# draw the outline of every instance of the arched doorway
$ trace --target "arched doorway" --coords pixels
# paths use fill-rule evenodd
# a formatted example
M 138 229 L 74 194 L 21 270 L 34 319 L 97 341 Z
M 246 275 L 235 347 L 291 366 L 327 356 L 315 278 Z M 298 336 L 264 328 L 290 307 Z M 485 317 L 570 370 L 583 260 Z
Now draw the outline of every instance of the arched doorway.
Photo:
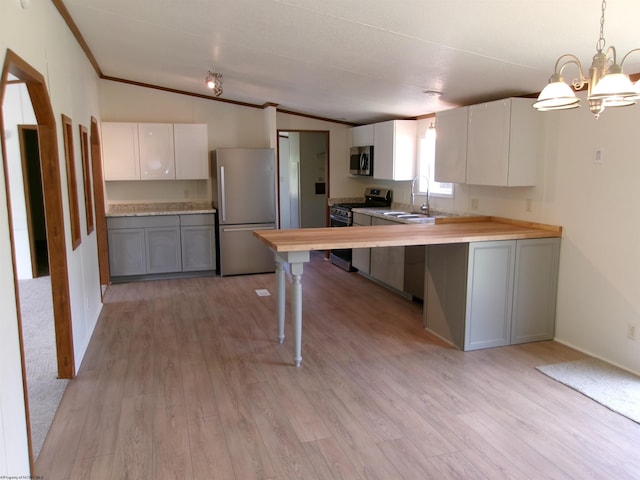
M 64 225 L 61 180 L 60 176 L 56 124 L 44 77 L 11 50 L 7 50 L 0 83 L 0 104 L 4 103 L 6 88 L 11 78 L 25 84 L 33 107 L 37 123 L 44 202 L 50 275 L 51 277 L 55 335 L 56 339 L 58 375 L 61 378 L 72 378 L 75 374 L 75 363 L 73 347 L 70 300 Z M 14 254 L 15 250 L 11 213 L 9 211 L 9 230 L 11 234 L 12 258 L 16 302 L 18 315 L 19 331 L 22 332 L 15 258 Z M 4 115 L 0 114 L 0 141 L 3 159 L 7 159 L 5 132 Z M 26 411 L 29 416 L 26 379 L 24 372 L 24 350 L 22 333 L 20 333 L 20 348 L 22 359 Z M 27 422 L 31 463 L 33 459 L 29 422 Z M 7 205 L 11 205 L 10 185 L 6 184 Z M 6 161 L 2 163 L 6 180 L 8 177 L 8 166 Z

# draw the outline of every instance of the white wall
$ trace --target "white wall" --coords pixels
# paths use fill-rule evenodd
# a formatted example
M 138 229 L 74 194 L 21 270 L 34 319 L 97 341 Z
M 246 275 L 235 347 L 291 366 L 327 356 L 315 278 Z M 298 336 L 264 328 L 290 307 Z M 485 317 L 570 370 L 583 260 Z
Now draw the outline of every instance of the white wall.
M 63 112 L 73 120 L 75 158 L 80 159 L 78 123 L 89 127 L 91 115 L 98 117 L 97 76 L 51 1 L 31 2 L 29 9 L 22 9 L 18 0 L 2 0 L 2 14 L 0 18 L 0 57 L 4 63 L 6 49 L 11 49 L 44 76 L 51 99 L 55 117 L 58 122 Z M 10 242 L 5 180 L 3 170 L 0 185 L 0 289 L 3 293 L 0 297 L 0 406 L 0 476 L 29 475 L 28 452 L 17 325 L 17 315 L 15 303 L 11 246 Z M 66 189 L 66 172 L 64 164 L 64 150 L 61 124 L 58 123 L 58 149 L 63 190 L 64 230 L 67 236 L 67 248 L 72 324 L 76 365 L 80 364 L 101 308 L 100 291 L 95 233 L 86 235 L 84 210 L 81 211 L 82 243 L 75 251 L 71 250 L 68 199 Z M 79 196 L 83 191 L 81 161 L 75 165 Z
M 37 124 L 27 89 L 24 84 L 15 84 L 6 86 L 4 101 L 1 107 L 5 125 L 5 142 L 7 153 L 7 160 L 9 175 L 8 180 L 12 197 L 11 203 L 16 266 L 18 279 L 29 279 L 33 277 L 31 265 L 31 256 L 28 227 L 26 203 L 22 171 L 22 165 L 18 124 Z

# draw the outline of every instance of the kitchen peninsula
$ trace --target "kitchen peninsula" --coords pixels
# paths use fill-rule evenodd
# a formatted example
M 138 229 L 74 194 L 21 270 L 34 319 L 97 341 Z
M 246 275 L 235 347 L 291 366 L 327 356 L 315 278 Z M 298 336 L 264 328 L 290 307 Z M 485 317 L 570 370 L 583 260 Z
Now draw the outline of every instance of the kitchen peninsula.
M 500 275 L 505 276 L 504 306 L 509 315 L 507 326 L 501 327 L 508 343 L 511 339 L 511 312 L 514 298 L 519 296 L 512 291 L 514 284 L 530 288 L 532 281 L 513 281 L 517 242 L 552 239 L 552 252 L 558 252 L 562 228 L 558 226 L 547 225 L 496 217 L 437 218 L 434 224 L 406 224 L 341 228 L 314 228 L 283 230 L 254 231 L 254 235 L 269 246 L 274 251 L 276 264 L 276 277 L 278 336 L 281 344 L 284 340 L 285 302 L 285 279 L 284 264 L 289 263 L 292 279 L 292 314 L 294 337 L 294 362 L 297 367 L 301 365 L 302 303 L 302 284 L 303 264 L 310 260 L 310 250 L 327 250 L 339 248 L 361 248 L 420 245 L 430 246 L 459 245 L 487 246 L 493 257 L 481 259 L 488 277 L 483 284 L 500 285 Z M 459 292 L 451 297 L 466 299 L 468 304 L 461 320 L 459 312 L 453 316 L 456 325 L 449 324 L 449 316 L 432 330 L 461 349 L 483 348 L 502 344 L 492 339 L 487 342 L 473 342 L 474 331 L 467 321 L 474 302 L 494 302 L 496 298 L 482 298 L 488 294 L 481 287 L 474 292 Z M 537 278 L 535 282 L 547 289 L 544 294 L 555 309 L 555 289 L 557 274 L 557 254 L 550 257 L 544 252 L 550 266 L 547 279 Z M 473 284 L 471 260 L 465 267 L 463 283 L 466 289 L 467 275 Z M 431 300 L 427 291 L 425 299 L 425 313 Z M 520 272 L 525 278 L 529 272 Z M 467 258 L 466 249 L 462 257 Z M 533 264 L 539 263 L 534 257 Z M 446 280 L 442 287 L 447 288 Z M 466 294 L 475 292 L 475 296 Z M 532 264 L 530 256 L 528 265 Z

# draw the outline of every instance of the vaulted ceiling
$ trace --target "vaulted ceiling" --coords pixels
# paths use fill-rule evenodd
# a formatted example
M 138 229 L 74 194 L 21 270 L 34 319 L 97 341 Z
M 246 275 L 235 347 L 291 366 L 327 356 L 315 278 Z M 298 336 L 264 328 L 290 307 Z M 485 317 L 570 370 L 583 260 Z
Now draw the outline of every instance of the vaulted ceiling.
M 587 70 L 595 52 L 600 28 L 601 0 L 173 0 L 62 0 L 92 53 L 103 76 L 205 95 L 212 94 L 203 84 L 209 69 L 223 74 L 224 92 L 221 98 L 258 105 L 273 103 L 286 110 L 355 123 L 419 116 L 465 104 L 540 92 L 549 79 L 557 58 L 564 53 L 576 54 Z M 603 34 L 609 45 L 615 45 L 620 57 L 640 44 L 637 23 L 640 18 L 640 0 L 608 0 Z M 625 72 L 640 72 L 640 51 L 625 62 Z M 577 76 L 577 69 L 570 65 L 564 73 L 569 80 Z M 442 91 L 440 99 L 424 94 L 426 90 Z

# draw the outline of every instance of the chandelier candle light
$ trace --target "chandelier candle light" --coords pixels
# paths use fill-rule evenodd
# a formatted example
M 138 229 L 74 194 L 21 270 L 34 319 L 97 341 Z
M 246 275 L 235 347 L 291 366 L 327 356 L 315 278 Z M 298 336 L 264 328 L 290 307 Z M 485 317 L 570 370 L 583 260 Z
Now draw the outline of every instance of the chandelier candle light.
M 574 90 L 565 82 L 562 76 L 565 67 L 572 63 L 578 67 L 579 78 L 573 80 L 572 85 L 574 89 L 579 90 L 588 84 L 588 92 L 587 97 L 591 111 L 597 120 L 606 107 L 615 107 L 633 105 L 640 99 L 640 79 L 634 85 L 629 78 L 622 70 L 623 64 L 630 54 L 640 51 L 639 47 L 626 53 L 619 65 L 616 59 L 616 50 L 612 45 L 604 52 L 606 44 L 603 33 L 605 16 L 606 1 L 603 0 L 600 24 L 600 34 L 589 72 L 589 78 L 585 77 L 580 60 L 573 54 L 564 54 L 556 61 L 554 73 L 550 78 L 548 85 L 543 89 L 533 107 L 540 111 L 548 111 L 575 108 L 579 106 L 580 99 L 576 97 Z
M 219 97 L 223 93 L 222 82 L 222 74 L 209 71 L 205 81 L 206 86 L 213 91 L 214 97 Z

